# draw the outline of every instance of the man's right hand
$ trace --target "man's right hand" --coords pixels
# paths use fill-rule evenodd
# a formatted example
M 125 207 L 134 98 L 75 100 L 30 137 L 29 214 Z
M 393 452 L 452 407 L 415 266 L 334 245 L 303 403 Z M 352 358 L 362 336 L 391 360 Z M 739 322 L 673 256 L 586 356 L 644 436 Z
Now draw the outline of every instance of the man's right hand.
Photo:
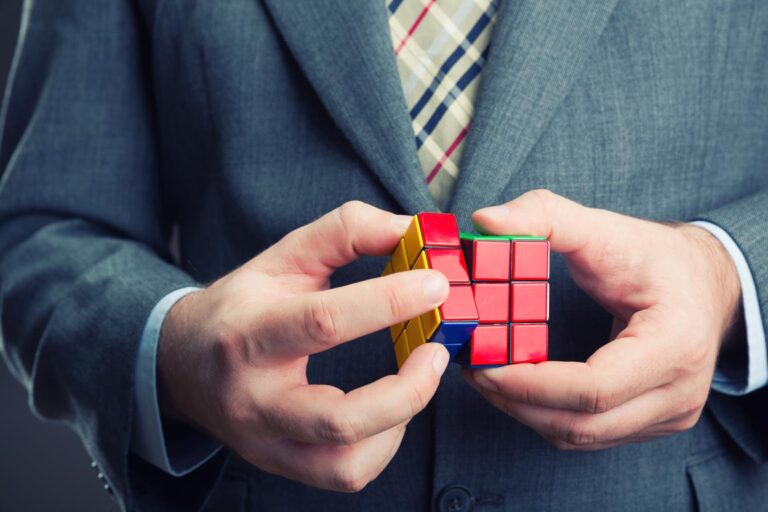
M 326 489 L 355 493 L 379 475 L 396 453 L 409 420 L 428 404 L 448 363 L 448 352 L 439 344 L 425 344 L 414 351 L 397 375 L 391 375 L 347 393 L 333 386 L 308 384 L 306 373 L 308 356 L 417 316 L 441 304 L 448 296 L 448 283 L 441 273 L 431 270 L 418 270 L 377 278 L 329 290 L 329 279 L 334 270 L 364 255 L 385 255 L 391 252 L 410 222 L 410 217 L 395 215 L 359 202 L 350 202 L 284 237 L 281 241 L 202 291 L 186 296 L 171 309 L 163 325 L 158 352 L 158 385 L 163 416 L 187 422 L 217 438 L 249 462 L 266 471 Z

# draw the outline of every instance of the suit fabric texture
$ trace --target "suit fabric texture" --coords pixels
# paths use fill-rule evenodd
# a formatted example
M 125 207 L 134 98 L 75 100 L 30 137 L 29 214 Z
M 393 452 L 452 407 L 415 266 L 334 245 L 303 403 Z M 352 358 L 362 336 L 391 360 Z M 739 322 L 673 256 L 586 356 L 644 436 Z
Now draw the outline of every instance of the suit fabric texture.
M 461 484 L 473 498 L 475 510 L 763 510 L 768 502 L 768 392 L 761 390 L 741 398 L 712 394 L 700 422 L 688 432 L 650 442 L 591 453 L 563 452 L 547 446 L 536 434 L 488 405 L 450 368 L 430 406 L 411 422 L 399 453 L 379 478 L 357 495 L 323 492 L 261 471 L 224 452 L 188 476 L 173 479 L 130 453 L 133 377 L 140 333 L 154 304 L 172 290 L 208 282 L 244 262 L 289 232 L 352 198 L 405 214 L 436 209 L 420 168 L 381 1 L 181 0 L 27 2 L 18 52 L 5 102 L 0 155 L 0 309 L 7 364 L 29 391 L 35 414 L 71 425 L 101 469 L 121 506 L 128 510 L 425 510 L 438 504 L 446 486 Z M 521 0 L 501 3 L 454 194 L 447 208 L 467 230 L 471 212 L 542 186 L 586 204 L 651 219 L 706 220 L 724 228 L 744 252 L 757 285 L 764 320 L 768 315 L 768 2 L 703 0 L 628 2 L 613 0 Z M 561 257 L 552 260 L 551 358 L 583 361 L 608 338 L 611 318 L 573 284 Z M 387 332 L 379 332 L 310 359 L 310 380 L 350 389 L 396 371 Z M 365 258 L 337 272 L 331 283 L 338 286 L 379 275 L 384 259 Z M 168 248 L 173 226 L 178 227 L 179 257 L 175 262 Z

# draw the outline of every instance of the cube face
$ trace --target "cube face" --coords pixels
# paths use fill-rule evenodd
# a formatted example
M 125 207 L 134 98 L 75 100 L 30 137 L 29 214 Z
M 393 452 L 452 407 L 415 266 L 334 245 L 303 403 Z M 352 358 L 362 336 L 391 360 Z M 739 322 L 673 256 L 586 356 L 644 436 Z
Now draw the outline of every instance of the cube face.
M 546 361 L 548 357 L 548 326 L 545 324 L 512 324 L 511 329 L 510 343 L 511 351 L 511 363 L 515 364 L 524 363 L 533 363 Z
M 403 331 L 397 339 L 394 344 L 395 355 L 398 368 L 401 368 L 410 354 L 409 343 L 406 331 Z
M 414 350 L 426 342 L 442 343 L 455 361 L 473 368 L 546 360 L 548 307 L 549 243 L 543 238 L 532 236 L 493 236 L 459 233 L 455 217 L 451 214 L 435 213 L 420 213 L 415 215 L 383 271 L 382 276 L 414 269 L 433 269 L 442 272 L 449 281 L 449 296 L 442 305 L 417 317 L 389 327 L 399 368 Z
M 464 345 L 470 338 L 473 332 L 478 326 L 478 322 L 450 322 L 446 321 L 441 323 L 429 341 L 440 343 L 444 345 Z
M 406 325 L 405 322 L 400 322 L 391 326 L 390 327 L 390 332 L 391 338 L 393 342 L 393 344 L 404 330 Z
M 409 351 L 413 352 L 417 347 L 426 342 L 423 331 L 420 318 L 418 317 L 410 320 L 407 324 L 405 330 L 408 340 Z
M 423 331 L 426 339 L 430 340 L 434 335 L 435 332 L 440 325 L 442 321 L 440 317 L 439 310 L 436 308 L 425 313 L 419 317 L 421 321 Z
M 511 245 L 509 241 L 491 240 L 472 240 L 471 244 L 465 243 L 463 246 L 465 251 L 471 247 L 471 275 L 473 281 L 497 281 L 508 282 L 510 278 L 510 261 Z
M 460 249 L 427 249 L 424 251 L 428 264 L 428 268 L 440 271 L 444 274 L 450 283 L 464 283 L 468 284 L 470 281 L 463 253 Z
M 449 354 L 451 360 L 454 360 L 458 356 L 460 352 L 466 345 L 466 341 L 459 344 L 444 344 L 445 348 L 448 350 Z
M 457 321 L 479 321 L 478 314 L 470 284 L 464 285 L 450 285 L 448 299 L 439 307 L 440 317 L 444 322 Z
M 460 248 L 459 232 L 455 217 L 451 214 L 437 213 L 425 213 L 418 213 L 418 219 L 423 241 L 425 247 L 435 247 Z
M 509 309 L 510 291 L 510 283 L 476 283 L 472 285 L 474 297 L 478 312 L 480 324 L 497 323 L 505 323 L 509 322 L 510 308 Z
M 549 280 L 549 274 L 550 265 L 549 256 L 549 242 L 545 240 L 541 241 L 513 241 L 512 246 L 511 279 L 515 281 L 532 280 Z
M 405 271 L 410 270 L 410 266 L 406 254 L 404 241 L 401 239 L 398 244 L 393 253 L 391 259 L 391 264 L 393 273 L 401 272 Z
M 410 266 L 413 266 L 417 258 L 424 246 L 424 242 L 419 225 L 418 216 L 414 215 L 411 222 L 404 235 L 403 239 L 408 260 Z
M 465 346 L 464 351 L 461 355 L 461 361 L 465 366 L 474 367 L 500 366 L 508 364 L 509 354 L 509 328 L 507 324 L 500 324 L 498 325 L 479 325 L 473 333 L 470 342 Z
M 549 287 L 547 282 L 517 282 L 511 284 L 510 303 L 510 318 L 513 323 L 533 323 L 546 322 L 548 319 L 549 301 Z
M 415 261 L 412 265 L 411 270 L 417 270 L 419 269 L 424 270 L 429 269 L 429 264 L 426 255 L 424 251 L 421 251 L 418 255 Z

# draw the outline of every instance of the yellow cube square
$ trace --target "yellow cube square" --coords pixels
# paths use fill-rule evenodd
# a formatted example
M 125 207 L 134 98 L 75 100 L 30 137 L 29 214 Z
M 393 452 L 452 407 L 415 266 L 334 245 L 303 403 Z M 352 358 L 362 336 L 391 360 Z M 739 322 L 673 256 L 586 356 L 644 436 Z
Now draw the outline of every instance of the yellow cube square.
M 412 220 L 403 237 L 404 242 L 409 265 L 409 269 L 415 262 L 424 247 L 424 243 L 417 215 L 414 215 Z
M 411 268 L 412 270 L 421 269 L 425 270 L 429 268 L 428 262 L 425 251 L 421 251 L 417 257 L 415 262 Z
M 406 331 L 403 331 L 400 336 L 397 340 L 394 346 L 395 352 L 398 368 L 402 367 L 406 360 L 410 354 L 408 339 Z
M 439 326 L 441 322 L 440 314 L 437 308 L 424 313 L 420 317 L 424 337 L 427 341 L 432 337 Z
M 408 339 L 410 352 L 412 352 L 419 346 L 426 342 L 422 328 L 420 317 L 416 317 L 408 322 L 406 326 L 406 331 Z
M 392 268 L 393 272 L 401 272 L 410 270 L 406 253 L 404 240 L 401 239 L 398 244 L 393 253 L 391 260 Z
M 395 343 L 397 339 L 403 331 L 405 327 L 405 323 L 404 322 L 400 322 L 389 327 L 390 331 L 392 342 Z
M 381 277 L 384 277 L 393 273 L 392 268 L 391 261 L 392 260 L 388 261 L 382 273 L 381 272 Z

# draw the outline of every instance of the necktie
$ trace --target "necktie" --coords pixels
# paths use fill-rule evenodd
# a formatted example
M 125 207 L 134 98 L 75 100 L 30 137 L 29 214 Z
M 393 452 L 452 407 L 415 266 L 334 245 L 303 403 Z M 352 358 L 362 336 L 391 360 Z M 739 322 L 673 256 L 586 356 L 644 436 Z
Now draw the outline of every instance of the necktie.
M 459 163 L 465 138 L 470 126 L 481 70 L 487 58 L 489 42 L 499 0 L 386 0 L 389 17 L 390 32 L 402 85 L 410 115 L 418 154 L 429 189 L 439 207 L 444 209 L 450 198 L 459 173 Z

